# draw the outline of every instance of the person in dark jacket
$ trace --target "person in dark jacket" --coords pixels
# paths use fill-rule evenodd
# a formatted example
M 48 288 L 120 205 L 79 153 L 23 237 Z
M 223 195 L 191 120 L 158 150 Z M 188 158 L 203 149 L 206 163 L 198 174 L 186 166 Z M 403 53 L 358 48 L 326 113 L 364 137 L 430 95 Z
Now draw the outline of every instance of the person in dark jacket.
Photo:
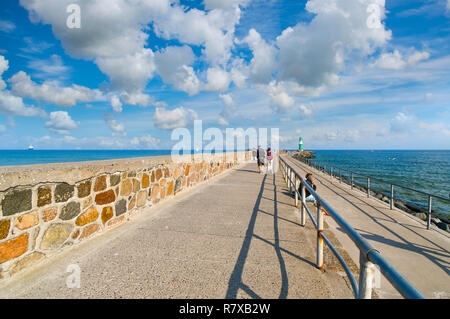
M 259 145 L 257 152 L 257 161 L 259 173 L 263 173 L 262 172 L 264 166 L 265 160 L 265 150 L 260 146 Z
M 307 173 L 305 179 L 306 177 L 306 182 L 315 192 L 317 188 L 317 187 L 314 181 L 314 178 L 312 174 L 311 173 Z M 309 192 L 307 188 L 305 186 L 305 201 L 308 202 L 312 202 L 316 205 L 316 201 L 313 195 Z

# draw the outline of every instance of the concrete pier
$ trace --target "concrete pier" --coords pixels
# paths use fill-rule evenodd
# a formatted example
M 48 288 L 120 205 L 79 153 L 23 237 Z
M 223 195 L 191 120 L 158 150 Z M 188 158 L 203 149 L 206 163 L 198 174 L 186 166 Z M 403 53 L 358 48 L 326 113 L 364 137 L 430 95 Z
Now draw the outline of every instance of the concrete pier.
M 325 272 L 316 269 L 316 231 L 308 219 L 305 227 L 300 226 L 299 213 L 279 171 L 274 175 L 258 174 L 255 162 L 239 165 L 156 206 L 146 208 L 122 224 L 62 253 L 46 259 L 34 266 L 0 282 L 0 298 L 300 298 L 354 298 L 351 286 L 341 266 L 328 249 L 324 250 Z M 368 199 L 364 194 L 324 175 L 291 158 L 285 159 L 302 174 L 312 171 L 316 177 L 319 194 L 358 231 L 372 243 L 388 260 L 397 269 L 428 298 L 450 298 L 449 256 L 450 242 L 448 236 L 433 230 L 427 231 L 422 222 L 397 210 L 390 211 L 388 205 L 372 198 Z M 354 275 L 358 274 L 359 253 L 355 246 L 329 217 L 325 217 L 325 232 L 349 265 Z M 375 297 L 396 298 L 400 296 L 386 280 L 382 279 L 375 291 Z M 69 265 L 78 265 L 81 271 L 80 288 L 68 288 L 67 280 L 71 273 L 67 271 Z
M 0 283 L 0 298 L 41 298 L 353 298 L 349 281 L 336 271 L 339 267 L 323 273 L 314 267 L 316 231 L 310 226 L 305 228 L 299 226 L 298 215 L 279 172 L 275 175 L 257 174 L 256 164 L 250 163 L 235 168 L 214 179 L 185 192 L 173 199 L 141 213 L 133 220 L 80 245 L 27 271 Z M 70 264 L 77 264 L 81 270 L 80 288 L 67 288 L 66 279 L 70 274 L 65 271 Z

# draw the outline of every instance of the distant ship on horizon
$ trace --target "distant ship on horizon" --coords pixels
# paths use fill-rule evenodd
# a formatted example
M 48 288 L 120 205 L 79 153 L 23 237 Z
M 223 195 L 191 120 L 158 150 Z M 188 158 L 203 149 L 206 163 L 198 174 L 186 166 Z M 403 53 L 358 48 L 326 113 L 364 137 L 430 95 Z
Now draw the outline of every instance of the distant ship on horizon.
M 34 150 L 34 146 L 33 145 L 29 145 L 28 150 Z

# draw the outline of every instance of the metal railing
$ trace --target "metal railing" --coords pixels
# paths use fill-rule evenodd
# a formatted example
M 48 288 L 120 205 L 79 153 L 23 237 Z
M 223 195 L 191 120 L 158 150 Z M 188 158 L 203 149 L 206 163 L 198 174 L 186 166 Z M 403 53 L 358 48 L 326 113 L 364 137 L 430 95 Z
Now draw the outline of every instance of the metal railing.
M 295 206 L 298 207 L 300 202 L 300 224 L 305 227 L 306 223 L 305 212 L 308 214 L 317 231 L 317 252 L 316 267 L 322 271 L 324 266 L 323 255 L 324 242 L 326 243 L 343 267 L 351 283 L 355 297 L 362 299 L 371 299 L 375 272 L 375 265 L 378 265 L 380 271 L 404 298 L 422 299 L 426 298 L 394 268 L 372 245 L 349 225 L 333 208 L 329 206 L 299 174 L 279 155 L 280 166 L 283 176 L 291 193 L 295 193 Z M 324 233 L 323 223 L 325 211 L 327 216 L 331 216 L 359 249 L 360 253 L 360 261 L 359 286 L 348 265 Z M 307 190 L 314 197 L 317 207 L 316 211 L 317 217 L 315 220 L 306 204 L 305 194 Z
M 400 188 L 421 194 L 427 196 L 427 229 L 430 229 L 432 214 L 432 200 L 433 198 L 441 200 L 450 203 L 450 199 L 449 199 L 422 191 L 383 180 L 348 170 L 337 167 L 331 165 L 323 164 L 319 162 L 306 159 L 301 159 L 301 161 L 310 166 L 322 172 L 338 179 L 341 184 L 343 180 L 341 172 L 348 172 L 350 175 L 350 181 L 351 189 L 353 189 L 355 185 L 357 185 L 354 181 L 354 176 L 359 176 L 365 178 L 367 182 L 366 186 L 367 190 L 367 197 L 370 198 L 371 192 L 371 181 L 375 181 L 380 183 L 390 185 L 390 194 L 388 195 L 378 192 L 385 196 L 389 197 L 389 201 L 390 209 L 392 210 L 394 206 L 394 187 Z M 333 175 L 334 170 L 338 172 Z

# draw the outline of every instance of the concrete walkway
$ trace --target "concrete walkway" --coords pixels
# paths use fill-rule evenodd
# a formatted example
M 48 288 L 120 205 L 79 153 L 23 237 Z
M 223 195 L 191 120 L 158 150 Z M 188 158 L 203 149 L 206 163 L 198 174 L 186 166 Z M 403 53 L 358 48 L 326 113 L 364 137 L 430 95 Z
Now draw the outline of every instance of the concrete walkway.
M 357 190 L 352 190 L 348 184 L 340 183 L 338 179 L 330 177 L 288 156 L 284 156 L 286 160 L 297 172 L 303 176 L 308 172 L 314 173 L 319 195 L 355 229 L 378 249 L 389 262 L 417 288 L 428 298 L 450 298 L 450 239 L 448 235 L 434 230 L 426 230 L 426 223 L 397 209 L 390 210 L 388 204 L 373 198 L 367 198 L 367 194 Z M 348 237 L 330 217 L 324 218 L 337 238 L 355 262 L 359 262 L 359 251 Z M 381 298 L 396 298 L 400 296 L 387 280 L 383 278 L 380 286 L 376 291 Z
M 229 298 L 354 298 L 349 283 L 341 274 L 343 270 L 331 260 L 327 263 L 327 271 L 323 273 L 315 268 L 316 233 L 310 222 L 306 227 L 299 226 L 298 213 L 279 173 L 275 175 L 259 175 L 256 170 L 256 164 L 250 163 L 234 169 L 212 180 L 177 195 L 175 199 L 169 200 L 139 213 L 129 222 L 94 238 L 38 265 L 34 269 L 0 282 L 0 298 Z M 67 288 L 66 279 L 70 274 L 65 271 L 70 264 L 77 264 L 81 270 L 81 288 Z

